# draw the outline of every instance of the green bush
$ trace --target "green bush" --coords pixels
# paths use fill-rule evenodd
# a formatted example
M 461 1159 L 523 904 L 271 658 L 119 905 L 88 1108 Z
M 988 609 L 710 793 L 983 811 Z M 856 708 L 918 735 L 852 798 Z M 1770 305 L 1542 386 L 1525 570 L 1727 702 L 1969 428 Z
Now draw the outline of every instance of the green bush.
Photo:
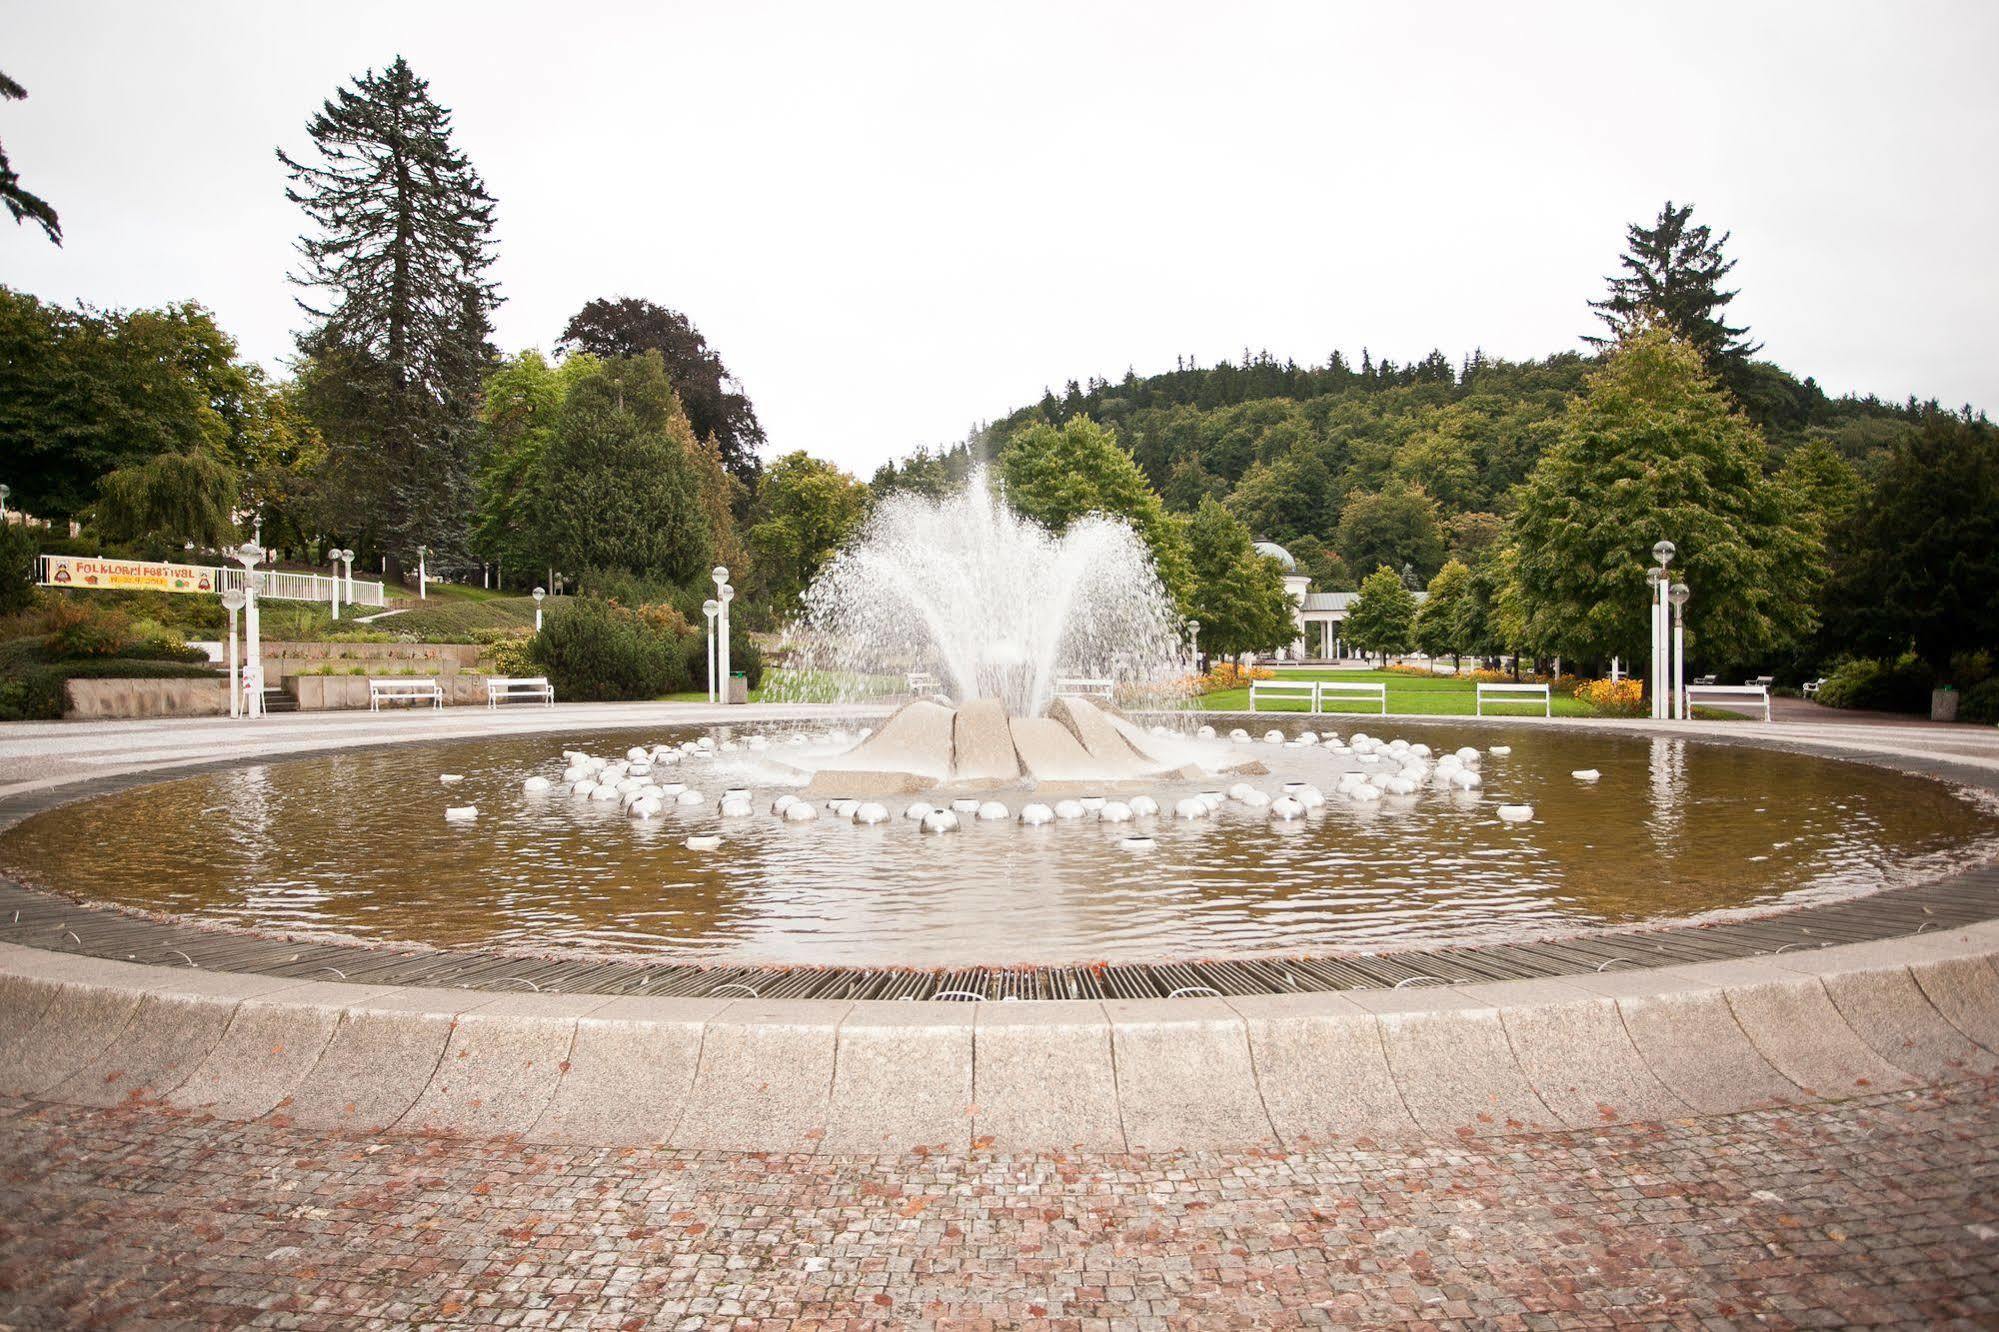
M 1963 693 L 1960 697 L 1958 715 L 1961 720 L 1991 724 L 1999 724 L 1999 675 L 1984 679 Z
M 633 610 L 606 599 L 579 596 L 545 617 L 544 630 L 531 640 L 533 661 L 550 678 L 559 698 L 574 701 L 651 699 L 687 687 L 685 636 L 684 619 L 664 607 Z
M 1864 659 L 1850 660 L 1838 666 L 1825 679 L 1816 696 L 1818 702 L 1833 708 L 1928 713 L 1933 679 L 1930 671 L 1912 656 L 1905 656 L 1893 663 Z
M 35 600 L 35 559 L 38 552 L 38 543 L 32 531 L 23 525 L 14 523 L 0 523 L 0 615 L 11 615 L 27 609 Z
M 119 658 L 101 658 L 30 666 L 0 678 L 0 721 L 59 719 L 67 706 L 62 684 L 68 679 L 92 679 L 219 678 L 212 669 L 187 663 Z

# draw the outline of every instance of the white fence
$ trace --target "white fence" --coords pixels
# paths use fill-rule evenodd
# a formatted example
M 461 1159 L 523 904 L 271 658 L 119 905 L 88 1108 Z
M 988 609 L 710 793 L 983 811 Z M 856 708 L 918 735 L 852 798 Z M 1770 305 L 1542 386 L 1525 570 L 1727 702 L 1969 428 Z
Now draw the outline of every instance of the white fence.
M 245 583 L 246 571 L 241 568 L 48 555 L 39 555 L 36 566 L 37 579 L 42 585 L 90 590 L 144 590 L 213 595 Z M 262 596 L 280 599 L 331 603 L 337 583 L 342 604 L 376 607 L 386 606 L 385 585 L 379 581 L 352 580 L 314 573 L 260 570 Z
M 335 580 L 331 575 L 266 570 L 258 570 L 263 581 L 258 595 L 280 599 L 331 603 Z M 386 605 L 384 584 L 380 581 L 350 580 L 341 578 L 340 598 L 342 604 L 377 607 Z M 244 586 L 245 570 L 238 567 L 219 569 L 221 589 Z

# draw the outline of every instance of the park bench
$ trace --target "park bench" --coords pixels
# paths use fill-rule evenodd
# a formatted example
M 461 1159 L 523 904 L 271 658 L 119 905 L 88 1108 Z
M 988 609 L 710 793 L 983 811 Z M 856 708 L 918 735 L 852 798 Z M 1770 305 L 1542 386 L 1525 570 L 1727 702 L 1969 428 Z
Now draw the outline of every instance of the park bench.
M 1333 703 L 1374 703 L 1379 715 L 1387 716 L 1386 685 L 1381 683 L 1342 681 L 1323 681 L 1318 684 L 1319 695 L 1318 708 L 1322 711 L 1331 711 Z
M 1483 709 L 1489 702 L 1495 705 L 1541 705 L 1545 716 L 1552 716 L 1552 704 L 1550 688 L 1546 683 L 1497 683 L 1477 682 L 1476 687 L 1475 714 L 1483 717 Z
M 1770 691 L 1765 684 L 1724 685 L 1708 684 L 1693 684 L 1685 687 L 1686 703 L 1689 711 L 1698 704 L 1727 708 L 1761 708 L 1765 722 L 1771 721 Z
M 1801 688 L 1802 696 L 1808 699 L 1815 698 L 1819 690 L 1825 682 L 1825 676 L 1804 682 Z
M 546 677 L 487 677 L 486 690 L 489 708 L 496 709 L 501 702 L 514 701 L 539 701 L 552 708 L 554 700 L 554 690 Z
M 1254 680 L 1250 684 L 1250 711 L 1257 712 L 1259 699 L 1304 701 L 1307 711 L 1318 710 L 1320 684 L 1311 681 Z
M 400 677 L 396 678 L 370 678 L 369 683 L 370 711 L 378 711 L 384 701 L 430 702 L 433 707 L 440 708 L 444 705 L 444 693 L 437 679 L 433 677 Z
M 1114 680 L 1106 678 L 1056 677 L 1054 693 L 1058 697 L 1072 697 L 1099 698 L 1109 702 L 1114 696 Z
M 940 680 L 934 674 L 923 672 L 909 672 L 906 677 L 908 693 L 914 698 L 935 697 L 943 697 L 943 691 Z

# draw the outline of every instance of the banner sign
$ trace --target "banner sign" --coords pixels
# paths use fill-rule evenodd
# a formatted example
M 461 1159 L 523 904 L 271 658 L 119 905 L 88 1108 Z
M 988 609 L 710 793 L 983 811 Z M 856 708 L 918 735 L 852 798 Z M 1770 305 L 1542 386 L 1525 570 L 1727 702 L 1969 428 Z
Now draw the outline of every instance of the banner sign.
M 210 567 L 91 557 L 49 555 L 42 557 L 42 583 L 49 586 L 95 589 L 124 589 L 190 593 L 217 593 L 217 569 Z

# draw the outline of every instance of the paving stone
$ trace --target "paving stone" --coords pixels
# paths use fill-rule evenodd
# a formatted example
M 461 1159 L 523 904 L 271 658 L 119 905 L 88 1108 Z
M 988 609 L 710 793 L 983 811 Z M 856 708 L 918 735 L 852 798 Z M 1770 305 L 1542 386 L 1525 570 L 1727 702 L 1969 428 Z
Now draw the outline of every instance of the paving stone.
M 1125 1141 L 1119 1114 L 1109 1021 L 1101 1003 L 1056 1001 L 975 1006 L 974 1143 L 1003 1151 L 1123 1149 Z
M 534 994 L 502 996 L 460 1016 L 426 1088 L 398 1123 L 410 1129 L 495 1135 L 525 1133 L 534 1127 L 552 1100 L 568 1060 L 578 1019 L 610 1001 L 606 995 L 564 996 Z
M 389 987 L 362 987 L 369 992 L 342 1011 L 341 1021 L 313 1069 L 299 1085 L 273 1108 L 272 1116 L 299 1126 L 375 1130 L 398 1122 L 431 1084 L 459 1014 L 493 1001 L 494 996 L 469 992 Z

